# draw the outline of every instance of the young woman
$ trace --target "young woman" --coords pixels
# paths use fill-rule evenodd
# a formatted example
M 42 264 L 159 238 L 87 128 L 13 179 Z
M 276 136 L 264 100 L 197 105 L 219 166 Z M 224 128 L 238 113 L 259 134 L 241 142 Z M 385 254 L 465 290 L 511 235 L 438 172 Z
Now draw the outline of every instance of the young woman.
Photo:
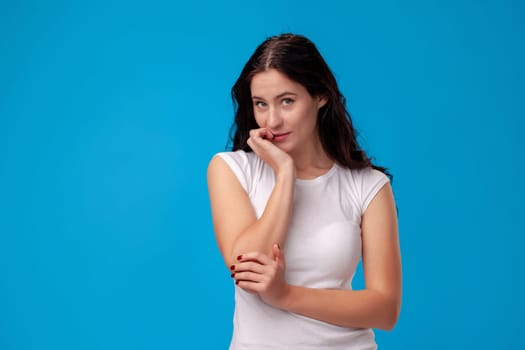
M 401 268 L 396 209 L 388 174 L 384 168 L 374 165 L 357 143 L 355 131 L 333 74 L 312 42 L 301 35 L 285 34 L 266 39 L 255 51 L 246 64 L 232 90 L 232 96 L 236 106 L 233 151 L 216 154 L 208 166 L 208 182 L 213 221 L 217 242 L 235 285 L 234 331 L 230 349 L 377 349 L 372 328 L 391 330 L 397 321 L 401 302 Z M 350 284 L 357 264 L 362 257 L 366 289 L 353 291 Z

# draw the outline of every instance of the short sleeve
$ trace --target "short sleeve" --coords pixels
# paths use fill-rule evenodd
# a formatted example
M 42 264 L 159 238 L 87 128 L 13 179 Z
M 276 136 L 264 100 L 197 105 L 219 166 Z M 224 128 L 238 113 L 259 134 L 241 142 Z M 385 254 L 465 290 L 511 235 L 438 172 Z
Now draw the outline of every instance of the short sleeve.
M 217 154 L 219 156 L 226 162 L 234 174 L 245 191 L 249 194 L 251 191 L 251 185 L 249 181 L 248 182 L 249 176 L 248 172 L 250 171 L 248 159 L 244 152 L 222 152 Z
M 361 208 L 361 215 L 365 212 L 370 203 L 375 196 L 384 185 L 390 181 L 388 177 L 382 172 L 378 170 L 371 168 L 367 168 L 360 171 L 360 185 L 359 189 Z

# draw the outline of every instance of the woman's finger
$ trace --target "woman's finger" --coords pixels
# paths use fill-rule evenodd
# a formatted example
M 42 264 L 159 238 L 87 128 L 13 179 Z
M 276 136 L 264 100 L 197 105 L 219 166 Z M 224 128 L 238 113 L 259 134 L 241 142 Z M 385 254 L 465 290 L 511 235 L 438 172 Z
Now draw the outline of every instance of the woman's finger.
M 274 136 L 269 130 L 263 128 L 261 129 L 254 129 L 250 131 L 250 138 L 255 145 L 256 146 L 263 147 L 272 145 L 271 140 L 273 140 Z
M 260 252 L 249 252 L 239 256 L 237 259 L 240 263 L 244 262 L 251 261 L 257 262 L 261 264 L 268 265 L 272 264 L 274 262 L 273 259 L 269 258 L 267 255 Z
M 249 134 L 251 138 L 258 139 L 273 139 L 273 135 L 268 129 L 264 128 L 261 128 L 257 129 L 253 129 L 249 131 Z
M 246 291 L 254 293 L 260 293 L 262 290 L 262 286 L 260 283 L 248 281 L 238 280 L 237 282 L 236 280 L 236 285 Z
M 239 262 L 239 263 L 234 265 L 234 269 L 231 271 L 236 273 L 245 271 L 249 271 L 261 274 L 262 273 L 264 272 L 264 265 L 261 264 L 257 262 L 251 261 L 247 261 L 243 262 Z
M 233 278 L 237 281 L 249 281 L 253 282 L 260 283 L 267 280 L 269 278 L 263 274 L 256 273 L 252 272 L 238 272 L 240 273 L 235 273 L 233 274 Z
M 267 140 L 272 141 L 274 137 L 273 133 L 270 130 L 266 129 L 261 129 L 260 135 L 262 139 L 263 139 Z

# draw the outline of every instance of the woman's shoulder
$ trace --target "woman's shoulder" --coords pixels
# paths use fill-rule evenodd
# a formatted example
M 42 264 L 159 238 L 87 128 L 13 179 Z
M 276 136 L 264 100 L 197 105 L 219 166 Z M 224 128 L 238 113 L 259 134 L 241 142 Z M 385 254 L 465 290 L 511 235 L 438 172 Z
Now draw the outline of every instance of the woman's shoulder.
M 247 152 L 243 150 L 238 150 L 234 151 L 228 151 L 216 153 L 209 164 L 214 163 L 218 157 L 223 160 L 234 174 L 245 189 L 250 193 L 251 189 L 255 186 L 254 183 L 257 183 L 267 172 L 267 168 L 264 161 L 259 156 L 253 152 Z
M 375 195 L 385 184 L 389 182 L 389 179 L 387 175 L 380 171 L 371 167 L 359 168 L 350 168 L 341 166 L 340 168 L 343 174 L 342 179 L 343 189 L 349 192 L 350 196 L 356 200 L 355 203 L 362 213 L 366 208 Z
M 362 168 L 349 168 L 338 164 L 338 167 L 343 174 L 345 174 L 345 177 L 351 181 L 357 184 L 364 182 L 375 181 L 380 181 L 389 180 L 388 176 L 384 173 L 370 166 Z
M 234 163 L 243 168 L 257 163 L 262 160 L 253 152 L 247 152 L 243 150 L 237 150 L 235 151 L 225 151 L 216 153 L 213 158 L 219 157 L 223 159 L 226 163 L 230 164 Z

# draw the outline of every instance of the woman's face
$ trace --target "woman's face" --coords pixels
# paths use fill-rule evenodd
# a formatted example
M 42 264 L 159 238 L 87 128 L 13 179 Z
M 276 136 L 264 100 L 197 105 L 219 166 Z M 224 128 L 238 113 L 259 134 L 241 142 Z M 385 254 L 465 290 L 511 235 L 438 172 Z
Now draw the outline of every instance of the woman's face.
M 300 84 L 291 80 L 285 75 L 274 69 L 270 69 L 253 76 L 251 83 L 251 91 L 254 115 L 257 123 L 261 128 L 267 128 L 274 136 L 273 143 L 283 150 L 289 153 L 299 150 L 306 150 L 313 146 L 316 147 L 319 142 L 317 130 L 317 117 L 319 108 L 326 104 L 326 99 L 310 95 L 306 89 Z

